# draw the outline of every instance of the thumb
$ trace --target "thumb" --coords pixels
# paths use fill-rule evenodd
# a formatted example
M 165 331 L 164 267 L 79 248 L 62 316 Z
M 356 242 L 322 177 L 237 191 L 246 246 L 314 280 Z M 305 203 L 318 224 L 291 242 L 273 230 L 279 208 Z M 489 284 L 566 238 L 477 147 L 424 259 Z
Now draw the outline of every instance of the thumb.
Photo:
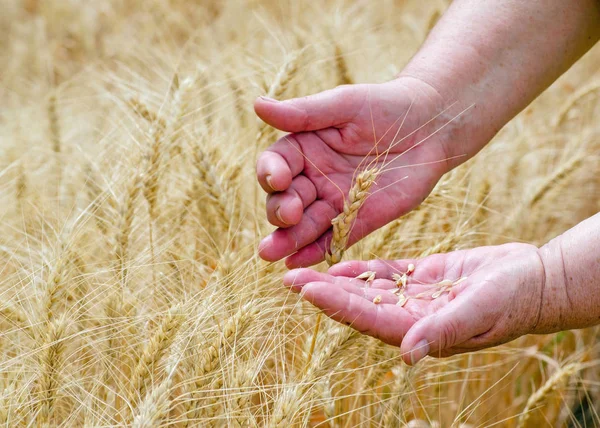
M 402 359 L 408 364 L 414 365 L 427 355 L 436 356 L 441 356 L 443 351 L 463 343 L 476 336 L 484 333 L 490 329 L 490 312 L 469 297 L 470 292 L 458 296 L 438 311 L 422 318 L 411 327 L 403 339 L 401 346 Z
M 360 111 L 364 104 L 367 92 L 362 85 L 345 85 L 310 96 L 283 101 L 278 101 L 270 98 L 260 97 L 255 101 L 254 108 L 257 115 L 266 123 L 285 132 L 296 132 L 313 131 L 331 127 L 340 126 L 352 120 Z

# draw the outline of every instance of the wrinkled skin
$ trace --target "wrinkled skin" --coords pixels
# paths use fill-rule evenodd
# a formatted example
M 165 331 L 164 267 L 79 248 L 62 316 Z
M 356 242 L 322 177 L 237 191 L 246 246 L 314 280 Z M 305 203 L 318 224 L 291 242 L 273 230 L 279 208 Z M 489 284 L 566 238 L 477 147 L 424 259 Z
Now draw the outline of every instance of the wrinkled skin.
M 289 268 L 308 266 L 322 261 L 331 238 L 331 220 L 340 213 L 356 172 L 367 165 L 385 165 L 384 170 L 370 190 L 367 202 L 363 205 L 353 226 L 349 245 L 413 209 L 423 201 L 440 178 L 449 168 L 445 145 L 451 135 L 454 124 L 435 90 L 426 84 L 414 78 L 402 78 L 387 83 L 343 86 L 313 96 L 281 102 L 260 98 L 255 102 L 255 109 L 260 118 L 278 129 L 293 133 L 282 138 L 260 155 L 257 164 L 258 181 L 267 193 L 267 219 L 279 229 L 262 241 L 259 247 L 260 257 L 273 262 L 287 257 L 286 263 Z M 389 149 L 387 157 L 381 155 Z M 442 127 L 443 132 L 434 133 Z
M 294 269 L 285 275 L 284 283 L 333 319 L 346 324 L 363 333 L 400 347 L 405 363 L 414 364 L 426 355 L 441 357 L 478 350 L 507 342 L 534 330 L 540 318 L 544 276 L 544 267 L 537 247 L 525 244 L 508 244 L 500 246 L 484 247 L 444 254 L 435 254 L 420 260 L 384 261 L 380 260 L 343 262 L 330 268 L 327 274 L 308 269 Z M 396 305 L 398 298 L 389 291 L 397 288 L 391 274 L 406 272 L 409 262 L 415 265 L 415 271 L 409 275 L 405 295 L 414 296 L 428 290 L 434 292 L 439 288 L 430 286 L 445 280 L 455 281 L 460 278 L 467 277 L 436 299 L 429 298 L 409 299 L 403 307 Z M 354 278 L 365 271 L 376 271 L 376 279 L 366 287 L 365 281 Z M 382 299 L 380 303 L 372 303 L 378 294 Z

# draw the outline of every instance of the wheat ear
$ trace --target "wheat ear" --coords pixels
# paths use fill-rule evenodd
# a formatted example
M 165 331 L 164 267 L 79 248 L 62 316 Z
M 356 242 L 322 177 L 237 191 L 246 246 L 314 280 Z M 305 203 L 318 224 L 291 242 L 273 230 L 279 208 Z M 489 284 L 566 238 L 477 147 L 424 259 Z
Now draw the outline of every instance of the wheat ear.
M 335 42 L 335 54 L 336 68 L 338 80 L 338 84 L 341 85 L 353 84 L 355 82 L 350 75 L 346 60 L 343 52 L 339 44 Z
M 190 101 L 189 92 L 195 83 L 195 79 L 191 77 L 186 77 L 181 83 L 176 86 L 176 89 L 173 95 L 173 115 L 170 126 L 170 133 L 171 147 L 170 151 L 181 152 L 181 141 L 183 134 L 183 124 L 185 116 L 188 113 Z
M 251 387 L 256 376 L 256 370 L 249 365 L 240 369 L 238 369 L 230 386 L 231 390 L 234 391 L 232 400 L 231 401 L 230 410 L 236 413 L 235 414 L 231 421 L 234 427 L 238 427 L 240 428 L 250 426 L 251 413 L 249 407 L 251 403 L 252 393 L 254 392 Z
M 561 106 L 554 122 L 554 126 L 558 127 L 568 118 L 568 114 L 576 103 L 583 98 L 588 95 L 593 94 L 598 91 L 600 92 L 600 84 L 596 83 L 584 88 L 576 93 L 565 103 Z
M 48 116 L 50 133 L 52 146 L 52 150 L 57 154 L 61 154 L 61 139 L 59 122 L 57 110 L 57 99 L 55 93 L 49 96 L 47 110 Z
M 318 381 L 323 376 L 329 373 L 339 362 L 342 355 L 347 356 L 346 354 L 361 336 L 359 332 L 346 328 L 332 338 L 315 357 L 310 363 L 301 379 L 286 386 L 273 405 L 273 411 L 268 426 L 272 428 L 282 428 L 290 426 L 296 413 L 299 409 L 298 403 L 301 398 L 305 398 L 305 396 Z
M 343 211 L 336 217 L 332 220 L 333 230 L 333 236 L 330 245 L 330 251 L 326 255 L 326 261 L 331 266 L 341 261 L 346 248 L 352 227 L 360 209 L 368 196 L 371 187 L 379 175 L 380 170 L 377 168 L 371 168 L 360 173 L 357 177 L 354 184 L 350 189 L 348 197 L 345 201 Z
M 133 427 L 145 427 L 149 428 L 159 426 L 165 417 L 167 417 L 172 401 L 170 397 L 171 389 L 178 366 L 183 354 L 183 346 L 181 338 L 181 334 L 177 334 L 176 338 L 173 340 L 170 354 L 165 364 L 166 376 L 159 386 L 148 393 L 138 409 L 138 413 L 133 421 Z
M 259 309 L 254 305 L 247 304 L 241 308 L 231 317 L 227 321 L 223 327 L 220 337 L 216 340 L 207 341 L 202 349 L 199 358 L 193 360 L 193 365 L 188 371 L 194 374 L 195 382 L 191 385 L 194 389 L 191 393 L 191 398 L 184 403 L 184 411 L 186 418 L 184 425 L 196 423 L 202 412 L 209 409 L 204 409 L 197 407 L 197 402 L 200 398 L 200 393 L 205 387 L 211 383 L 209 375 L 217 369 L 221 361 L 222 352 L 232 345 L 254 318 Z
M 66 262 L 63 249 L 61 249 L 62 254 L 57 258 L 56 263 L 47 280 L 46 287 L 46 295 L 45 306 L 43 312 L 46 317 L 45 321 L 50 322 L 55 319 L 55 311 L 60 291 L 63 290 L 66 280 Z
M 525 407 L 518 420 L 517 427 L 520 428 L 525 427 L 533 409 L 545 400 L 545 398 L 553 391 L 564 382 L 565 382 L 575 373 L 581 370 L 581 363 L 570 363 L 559 369 L 547 380 L 545 384 L 540 387 L 534 394 L 530 396 L 525 406 Z
M 62 176 L 62 164 L 61 155 L 62 149 L 60 128 L 57 107 L 57 101 L 56 94 L 52 93 L 48 100 L 47 110 L 52 149 L 55 154 L 57 184 L 58 196 L 60 193 L 60 187 Z
M 268 90 L 265 97 L 277 99 L 282 96 L 297 72 L 299 60 L 299 52 L 295 52 L 290 55 L 288 59 L 279 70 Z M 261 121 L 259 124 L 259 130 L 256 137 L 257 147 L 263 146 L 271 128 L 265 123 Z
M 40 346 L 41 350 L 41 355 L 39 359 L 40 373 L 37 386 L 40 396 L 40 400 L 36 402 L 36 406 L 40 406 L 35 410 L 39 411 L 37 421 L 39 426 L 44 426 L 51 423 L 55 407 L 56 395 L 60 380 L 59 372 L 63 363 L 64 345 L 64 338 L 67 325 L 66 318 L 63 316 L 55 320 L 49 322 L 47 331 Z
M 114 212 L 117 208 L 117 204 L 114 197 L 110 193 L 103 190 L 98 183 L 99 183 L 99 179 L 95 173 L 91 164 L 87 164 L 85 174 L 86 178 L 85 182 L 88 196 L 91 204 L 91 213 L 94 217 L 98 229 L 105 235 L 108 233 L 109 215 L 104 205 L 105 201 Z
M 176 305 L 170 309 L 162 320 L 157 329 L 144 348 L 132 375 L 130 400 L 134 401 L 137 397 L 143 397 L 155 366 L 163 356 L 166 350 L 170 347 L 181 324 L 183 319 L 180 306 Z
M 193 154 L 194 167 L 196 171 L 194 178 L 194 191 L 196 195 L 199 213 L 206 212 L 205 206 L 200 196 L 200 189 L 204 189 L 206 195 L 212 203 L 212 205 L 217 214 L 216 218 L 212 216 L 209 226 L 220 225 L 227 227 L 230 225 L 233 219 L 233 213 L 230 207 L 230 200 L 228 197 L 228 190 L 210 162 L 206 153 L 197 145 L 192 148 Z M 223 230 L 217 230 L 213 233 L 221 232 Z
M 402 404 L 406 397 L 406 393 L 409 386 L 408 380 L 411 370 L 401 366 L 399 366 L 394 370 L 395 380 L 391 394 L 391 399 L 386 403 L 385 408 L 386 409 L 382 417 L 381 426 L 400 426 L 402 425 L 404 413 Z
M 136 428 L 150 428 L 159 426 L 164 417 L 167 415 L 171 402 L 169 398 L 172 384 L 172 376 L 167 376 L 160 384 L 157 388 L 153 389 L 151 393 L 149 393 L 139 407 L 138 413 L 134 419 L 132 426 Z
M 149 107 L 136 98 L 129 99 L 129 105 L 136 114 L 140 117 L 152 124 L 157 124 L 158 127 L 165 129 L 166 127 L 166 122 L 157 114 L 149 109 Z
M 529 206 L 532 207 L 541 201 L 547 193 L 576 170 L 583 162 L 584 158 L 583 154 L 578 156 L 575 156 L 565 163 L 544 181 L 544 182 L 529 199 Z
M 150 133 L 152 140 L 152 145 L 150 151 L 148 164 L 144 180 L 143 194 L 149 206 L 149 212 L 151 221 L 156 220 L 156 207 L 159 188 L 161 167 L 163 148 L 163 138 L 164 130 L 160 127 L 152 127 Z
M 117 264 L 117 268 L 121 276 L 121 287 L 124 287 L 126 282 L 127 270 L 125 266 L 128 255 L 129 243 L 130 234 L 135 212 L 135 203 L 140 190 L 141 177 L 139 175 L 135 175 L 127 191 L 126 199 L 121 207 L 121 224 L 116 239 L 114 250 L 115 257 Z

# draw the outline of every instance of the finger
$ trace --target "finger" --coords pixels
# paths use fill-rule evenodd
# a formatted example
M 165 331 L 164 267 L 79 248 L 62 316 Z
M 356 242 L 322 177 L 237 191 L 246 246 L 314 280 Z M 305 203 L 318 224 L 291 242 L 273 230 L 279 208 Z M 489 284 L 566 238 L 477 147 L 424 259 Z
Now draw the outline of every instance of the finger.
M 293 253 L 313 242 L 331 227 L 331 219 L 335 217 L 337 213 L 333 207 L 328 203 L 321 200 L 317 200 L 306 209 L 302 218 L 298 224 L 286 229 L 278 229 L 270 235 L 263 239 L 259 245 L 259 254 L 262 259 L 269 261 L 276 261 Z
M 453 299 L 446 305 L 435 312 L 421 319 L 411 328 L 402 342 L 401 349 L 404 361 L 408 364 L 414 364 L 427 355 L 436 356 L 447 350 L 489 330 L 491 317 L 489 311 L 477 304 L 475 297 L 472 293 L 463 293 Z
M 314 202 L 317 196 L 317 192 L 313 183 L 306 176 L 298 175 L 292 182 L 290 186 L 286 191 L 272 194 L 267 197 L 267 201 L 266 208 L 268 221 L 272 224 L 279 227 L 285 228 L 299 223 L 302 217 L 305 208 Z
M 376 280 L 370 283 L 355 278 L 337 277 L 324 273 L 319 272 L 312 269 L 301 268 L 299 269 L 294 269 L 286 273 L 283 278 L 283 283 L 295 292 L 300 292 L 303 286 L 311 282 L 326 282 L 343 287 L 347 291 L 359 295 L 371 300 L 380 294 L 384 298 L 383 303 L 396 303 L 398 298 L 390 292 L 382 292 L 395 288 L 394 282 L 383 280 Z
M 356 294 L 347 291 L 341 286 L 325 282 L 312 282 L 304 285 L 301 296 L 320 309 L 328 316 L 337 321 L 351 326 L 362 333 L 378 338 L 389 344 L 399 345 L 405 333 L 415 321 L 406 310 L 395 305 L 385 304 L 377 304 Z
M 330 275 L 309 269 L 304 268 L 302 269 L 295 269 L 291 270 L 284 275 L 283 280 L 284 285 L 291 288 L 295 292 L 300 292 L 304 285 L 311 282 L 327 282 L 334 283 L 334 277 Z
M 314 242 L 302 248 L 297 252 L 288 257 L 285 262 L 287 267 L 290 269 L 301 267 L 306 267 L 314 265 L 323 261 L 325 257 L 325 251 L 328 247 L 331 240 L 332 232 L 329 230 Z
M 304 168 L 304 155 L 302 151 L 301 146 L 294 135 L 289 135 L 283 137 L 272 145 L 259 156 L 256 167 L 258 180 L 262 188 L 269 193 L 284 190 L 290 185 L 291 179 L 301 173 Z
M 365 104 L 367 92 L 358 85 L 343 86 L 306 97 L 282 101 L 278 101 L 260 96 L 255 102 L 254 108 L 257 115 L 264 121 L 274 127 L 287 132 L 296 132 L 311 131 L 343 125 L 356 117 Z
M 413 264 L 415 267 L 419 262 L 413 259 L 399 260 L 380 260 L 359 261 L 349 261 L 340 263 L 331 267 L 328 271 L 331 275 L 338 276 L 356 277 L 362 273 L 369 271 L 376 272 L 376 278 L 391 279 L 393 274 L 398 274 L 407 273 L 409 264 Z

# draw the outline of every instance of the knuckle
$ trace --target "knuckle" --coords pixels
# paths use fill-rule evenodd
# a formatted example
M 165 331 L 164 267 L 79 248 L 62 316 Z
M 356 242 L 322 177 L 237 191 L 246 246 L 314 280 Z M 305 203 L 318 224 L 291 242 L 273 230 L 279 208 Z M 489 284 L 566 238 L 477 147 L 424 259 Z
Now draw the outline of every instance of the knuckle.
M 456 344 L 458 328 L 457 322 L 450 318 L 446 318 L 439 326 L 439 338 L 435 338 L 438 340 L 439 346 L 438 345 L 439 350 L 444 350 L 453 346 Z

